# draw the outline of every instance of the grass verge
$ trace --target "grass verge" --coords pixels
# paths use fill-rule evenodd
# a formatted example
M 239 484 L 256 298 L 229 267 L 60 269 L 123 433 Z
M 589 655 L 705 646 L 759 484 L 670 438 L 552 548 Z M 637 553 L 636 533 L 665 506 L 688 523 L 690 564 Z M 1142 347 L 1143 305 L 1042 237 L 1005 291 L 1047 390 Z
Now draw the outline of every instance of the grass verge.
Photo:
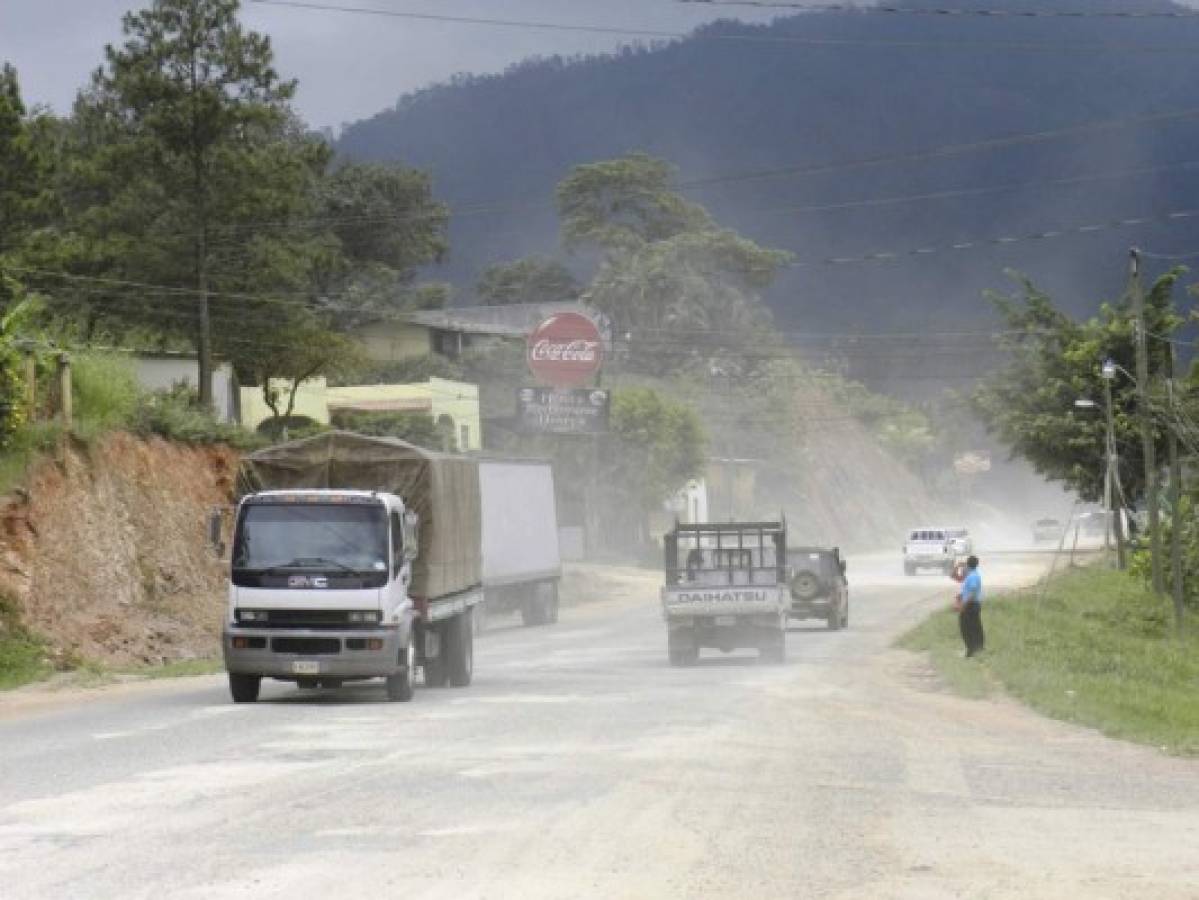
M 899 640 L 900 647 L 927 653 L 950 687 L 967 697 L 981 698 L 1000 688 L 1048 716 L 1096 728 L 1110 736 L 1151 744 L 1180 755 L 1199 755 L 1199 638 L 1194 627 L 1181 642 L 1173 636 L 1172 613 L 1167 599 L 1154 597 L 1141 581 L 1125 574 L 1092 567 L 1061 573 L 1043 585 L 986 601 L 984 608 L 987 648 L 979 659 L 963 659 L 956 614 L 949 610 L 939 611 Z
M 47 678 L 55 669 L 48 658 L 48 647 L 44 642 L 21 626 L 15 608 L 6 598 L 0 597 L 0 690 L 9 689 Z

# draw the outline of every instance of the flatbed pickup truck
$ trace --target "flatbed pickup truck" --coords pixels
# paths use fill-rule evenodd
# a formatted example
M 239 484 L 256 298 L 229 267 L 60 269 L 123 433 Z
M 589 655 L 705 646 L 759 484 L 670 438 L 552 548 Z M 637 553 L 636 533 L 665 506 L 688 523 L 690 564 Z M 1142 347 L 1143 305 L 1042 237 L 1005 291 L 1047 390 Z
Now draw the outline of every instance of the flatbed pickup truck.
M 701 648 L 716 648 L 726 653 L 742 647 L 756 648 L 764 662 L 784 663 L 787 612 L 790 606 L 790 592 L 787 579 L 785 522 L 754 523 L 678 524 L 665 538 L 665 584 L 660 594 L 668 632 L 668 657 L 672 666 L 695 664 Z

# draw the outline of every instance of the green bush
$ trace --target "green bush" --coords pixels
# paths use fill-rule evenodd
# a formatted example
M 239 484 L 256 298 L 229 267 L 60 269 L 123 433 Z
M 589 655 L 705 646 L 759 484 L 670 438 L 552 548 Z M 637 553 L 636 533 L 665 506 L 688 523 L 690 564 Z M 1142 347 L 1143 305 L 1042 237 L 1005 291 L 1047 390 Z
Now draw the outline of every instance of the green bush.
M 132 417 L 132 430 L 142 436 L 158 436 L 170 440 L 199 445 L 224 443 L 242 449 L 250 449 L 264 445 L 264 440 L 234 425 L 220 422 L 211 413 L 200 406 L 193 391 L 185 387 L 143 395 Z
M 15 606 L 8 598 L 0 597 L 0 689 L 10 688 L 46 677 L 54 670 L 47 657 L 47 645 L 25 629 L 20 623 Z
M 114 354 L 86 353 L 73 357 L 71 366 L 74 412 L 82 436 L 129 427 L 137 409 L 142 392 L 138 384 L 134 364 L 130 357 Z
M 270 418 L 263 421 L 257 428 L 257 433 L 273 442 L 284 440 L 291 441 L 313 436 L 329 430 L 328 426 L 323 425 L 309 417 L 301 415 L 293 415 L 289 417 Z
M 23 481 L 31 465 L 38 456 L 51 451 L 57 446 L 63 434 L 62 426 L 56 422 L 36 422 L 27 423 L 13 433 L 7 445 L 0 452 L 0 494 L 7 493 Z

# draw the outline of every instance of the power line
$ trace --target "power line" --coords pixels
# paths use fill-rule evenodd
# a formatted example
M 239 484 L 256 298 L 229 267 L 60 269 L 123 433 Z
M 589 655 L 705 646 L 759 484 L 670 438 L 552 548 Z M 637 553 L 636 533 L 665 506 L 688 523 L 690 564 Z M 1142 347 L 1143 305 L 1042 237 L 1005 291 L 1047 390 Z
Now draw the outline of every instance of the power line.
M 802 268 L 823 265 L 844 265 L 870 263 L 892 262 L 936 254 L 1051 240 L 1060 238 L 1139 226 L 1156 223 L 1180 221 L 1199 217 L 1199 209 L 1190 209 L 1161 214 L 1120 219 L 1011 236 L 999 236 L 936 246 L 928 246 L 895 251 L 881 251 L 851 256 L 829 257 L 808 261 L 797 261 L 788 265 L 793 268 Z
M 923 201 L 970 198 L 992 194 L 1030 189 L 1082 185 L 1096 182 L 1148 175 L 1171 171 L 1196 169 L 1199 165 L 1198 160 L 1156 166 L 1033 182 L 1010 183 L 988 187 L 954 189 L 918 194 L 876 198 L 870 198 L 826 204 L 775 207 L 749 211 L 765 214 L 796 213 L 815 213 L 890 206 Z
M 1158 112 L 1128 117 L 1095 121 L 1054 129 L 1006 135 L 969 142 L 943 145 L 914 151 L 876 156 L 831 163 L 789 166 L 729 175 L 720 175 L 699 179 L 692 179 L 680 182 L 676 187 L 686 190 L 747 181 L 842 172 L 898 162 L 919 162 L 962 155 L 967 153 L 1040 143 L 1067 137 L 1082 136 L 1099 132 L 1176 121 L 1199 118 L 1199 107 L 1179 110 Z
M 974 51 L 985 50 L 1002 50 L 1024 52 L 1093 52 L 1097 51 L 1195 54 L 1199 48 L 1177 44 L 1155 45 L 1135 45 L 1122 42 L 1062 43 L 991 41 L 858 39 L 852 38 L 811 38 L 798 36 L 755 33 L 701 32 L 694 33 L 645 28 L 452 15 L 291 0 L 248 0 L 256 5 L 417 21 L 547 31 L 597 34 L 665 40 L 693 39 L 698 40 L 815 47 L 839 47 L 854 46 L 905 49 L 941 49 Z
M 1140 255 L 1144 258 L 1159 261 L 1184 261 L 1192 259 L 1199 259 L 1199 251 L 1169 254 L 1163 253 L 1156 253 L 1145 251 L 1140 251 Z
M 741 7 L 765 10 L 794 10 L 807 12 L 873 15 L 902 15 L 957 18 L 1016 19 L 1105 19 L 1128 20 L 1159 19 L 1197 19 L 1199 10 L 1075 10 L 978 8 L 916 7 L 881 5 L 834 4 L 812 4 L 771 0 L 674 0 L 678 4 L 713 7 Z

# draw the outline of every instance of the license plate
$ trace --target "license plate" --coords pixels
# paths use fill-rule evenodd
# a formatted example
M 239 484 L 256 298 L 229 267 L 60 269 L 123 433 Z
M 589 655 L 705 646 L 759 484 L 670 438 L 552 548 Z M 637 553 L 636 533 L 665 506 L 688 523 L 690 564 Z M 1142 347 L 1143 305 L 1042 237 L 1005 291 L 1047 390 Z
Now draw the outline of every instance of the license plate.
M 308 675 L 320 674 L 322 664 L 318 661 L 294 661 L 292 664 L 292 670 L 293 674 Z
M 716 616 L 714 622 L 714 624 L 719 627 L 726 627 L 735 626 L 737 623 L 737 617 L 733 616 Z

